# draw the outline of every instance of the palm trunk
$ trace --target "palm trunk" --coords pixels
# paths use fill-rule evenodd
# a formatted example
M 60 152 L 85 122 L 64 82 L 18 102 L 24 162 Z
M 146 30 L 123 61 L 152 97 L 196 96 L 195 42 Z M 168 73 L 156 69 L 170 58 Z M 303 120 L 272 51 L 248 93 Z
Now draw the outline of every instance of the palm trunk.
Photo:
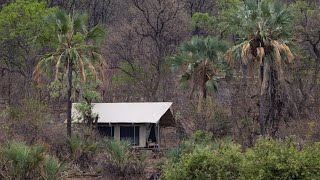
M 197 111 L 200 115 L 201 114 L 203 101 L 203 96 L 202 92 L 199 92 L 198 95 L 198 104 Z
M 261 131 L 261 135 L 265 136 L 266 134 L 266 130 L 267 124 L 265 115 L 266 109 L 266 101 L 265 103 L 266 96 L 265 98 L 266 91 L 268 84 L 268 75 L 269 67 L 267 63 L 265 62 L 263 62 L 263 66 L 261 66 L 260 71 L 260 78 L 261 83 L 260 85 L 259 102 L 259 120 Z
M 71 137 L 71 116 L 72 102 L 71 98 L 72 88 L 72 68 L 73 64 L 71 59 L 68 59 L 68 75 L 67 73 L 68 79 L 68 85 L 67 102 L 67 133 L 68 137 Z
M 276 107 L 277 109 L 276 100 L 276 95 L 277 91 L 276 82 L 276 72 L 274 68 L 270 68 L 270 80 L 269 84 L 270 84 L 269 90 L 270 100 L 270 122 L 269 120 L 270 126 L 270 132 L 272 136 L 276 136 L 275 135 L 276 132 L 274 132 L 275 128 L 275 124 L 278 120 L 276 116 Z
M 265 126 L 264 121 L 265 123 L 264 116 L 264 110 L 265 112 L 264 103 L 264 98 L 262 92 L 262 84 L 264 77 L 263 79 L 264 71 L 264 67 L 262 66 L 260 66 L 260 85 L 259 102 L 259 122 L 261 131 L 261 135 L 265 136 Z
M 207 89 L 204 84 L 203 93 L 203 99 L 206 100 L 207 98 Z
M 279 84 L 278 75 L 277 71 L 273 68 L 270 71 L 270 114 L 271 112 L 270 119 L 270 129 L 271 137 L 275 138 L 278 131 L 281 118 L 281 113 L 283 108 L 283 104 L 282 100 L 279 95 L 281 89 L 281 85 Z
M 266 109 L 265 106 L 264 95 L 261 95 L 260 93 L 259 100 L 259 124 L 260 122 L 261 135 L 264 136 L 266 135 L 266 126 L 265 117 L 265 113 L 264 113 Z

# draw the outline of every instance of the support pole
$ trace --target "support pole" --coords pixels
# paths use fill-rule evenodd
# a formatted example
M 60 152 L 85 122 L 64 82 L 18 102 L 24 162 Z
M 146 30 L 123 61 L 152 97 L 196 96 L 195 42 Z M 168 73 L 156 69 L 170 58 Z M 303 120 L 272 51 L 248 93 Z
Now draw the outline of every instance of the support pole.
M 135 126 L 133 122 L 134 133 L 134 137 L 133 144 L 135 147 Z
M 158 131 L 158 143 L 157 141 L 158 145 L 158 150 L 160 150 L 160 126 L 158 121 L 157 125 Z
M 109 124 L 110 129 L 111 127 L 111 132 L 110 137 L 113 137 L 114 139 L 114 136 L 112 136 L 113 132 L 112 126 L 110 122 Z

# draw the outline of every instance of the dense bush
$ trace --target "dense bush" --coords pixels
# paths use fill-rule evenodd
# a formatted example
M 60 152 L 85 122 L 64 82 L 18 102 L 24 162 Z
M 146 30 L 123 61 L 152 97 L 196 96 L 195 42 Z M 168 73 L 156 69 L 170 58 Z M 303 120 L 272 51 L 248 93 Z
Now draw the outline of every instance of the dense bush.
M 209 143 L 213 140 L 213 136 L 212 133 L 207 133 L 203 131 L 199 130 L 198 130 L 193 134 L 193 138 L 196 143 Z
M 81 169 L 83 169 L 88 168 L 91 163 L 92 163 L 94 155 L 96 155 L 97 150 L 98 146 L 98 142 L 91 139 L 92 138 L 86 139 L 85 139 L 79 135 L 75 135 L 77 136 L 74 136 L 69 139 L 69 143 L 71 151 L 71 163 L 78 165 Z
M 186 154 L 193 152 L 193 151 L 196 146 L 195 142 L 190 140 L 185 140 L 178 146 L 171 149 L 167 152 L 167 157 L 174 163 L 176 163 Z
M 47 149 L 50 153 L 54 154 L 61 159 L 68 154 L 69 149 L 67 143 L 67 138 L 65 130 L 64 131 L 65 124 L 56 122 L 54 122 L 53 116 L 51 112 L 46 104 L 36 100 L 26 99 L 22 101 L 21 105 L 7 107 L 4 111 L 0 112 L 0 142 L 10 141 L 15 140 L 19 140 L 27 143 L 28 144 L 40 143 L 45 145 Z
M 243 154 L 240 147 L 231 142 L 216 142 L 208 144 L 189 142 L 188 141 L 184 142 L 178 147 L 171 150 L 171 155 L 169 152 L 169 163 L 164 172 L 165 179 L 181 179 L 185 180 L 192 179 L 243 179 L 247 180 L 286 179 L 320 179 L 320 143 L 316 144 L 310 145 L 301 150 L 298 147 L 293 138 L 288 138 L 284 140 L 275 140 L 268 138 L 260 138 L 253 148 L 248 150 Z M 191 145 L 193 146 L 186 146 L 186 144 Z
M 240 165 L 242 161 L 242 156 L 240 147 L 234 144 L 230 143 L 220 143 L 216 146 L 206 145 L 198 145 L 194 148 L 192 153 L 187 153 L 183 156 L 179 162 L 175 163 L 171 161 L 165 170 L 165 179 L 179 179 L 192 180 L 197 179 L 201 180 L 222 179 L 237 179 L 240 175 Z
M 260 180 L 269 179 L 320 179 L 320 146 L 317 144 L 306 147 L 302 150 L 298 150 L 296 142 L 291 138 L 287 138 L 286 140 L 275 140 L 268 138 L 264 139 L 259 139 L 253 148 L 248 150 L 245 156 L 245 160 L 243 164 L 243 169 L 242 174 L 244 179 Z
M 43 145 L 37 144 L 33 146 L 29 146 L 24 143 L 20 142 L 12 142 L 7 144 L 7 145 L 0 149 L 0 179 L 48 179 L 53 180 L 57 179 L 61 176 L 61 172 L 63 168 L 63 163 L 59 163 L 55 158 L 46 155 L 45 149 Z
M 13 139 L 19 139 L 27 142 L 28 143 L 33 143 L 40 139 L 46 126 L 51 123 L 52 117 L 49 111 L 47 106 L 45 104 L 38 101 L 37 100 L 25 99 L 20 106 L 13 107 L 9 107 L 2 112 L 3 119 L 5 127 L 3 128 L 9 136 Z
M 107 140 L 106 145 L 108 156 L 107 164 L 105 165 L 106 171 L 115 176 L 116 177 L 122 177 L 126 178 L 133 177 L 137 177 L 142 176 L 146 165 L 146 160 L 148 156 L 148 154 L 141 152 L 135 152 L 131 147 L 129 142 L 125 141 L 111 140 Z

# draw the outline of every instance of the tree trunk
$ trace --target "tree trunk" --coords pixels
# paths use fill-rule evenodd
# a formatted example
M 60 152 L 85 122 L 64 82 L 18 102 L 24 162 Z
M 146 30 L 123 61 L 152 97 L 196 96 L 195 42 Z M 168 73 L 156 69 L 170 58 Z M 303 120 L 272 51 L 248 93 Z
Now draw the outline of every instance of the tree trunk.
M 207 99 L 207 89 L 204 84 L 203 93 L 203 98 L 204 100 Z
M 203 96 L 202 92 L 199 92 L 198 95 L 198 104 L 197 111 L 200 115 L 201 114 L 203 101 Z
M 262 85 L 264 80 L 264 72 L 265 70 L 263 65 L 261 65 L 260 68 L 260 84 L 259 101 L 259 120 L 261 132 L 261 135 L 264 136 L 266 135 L 266 131 L 265 122 L 264 116 L 265 108 L 263 89 Z
M 312 79 L 312 83 L 310 87 L 310 91 L 314 89 L 313 88 L 316 86 L 317 82 L 317 79 L 319 74 L 320 62 L 320 51 L 316 48 L 318 47 L 313 47 L 314 52 L 316 56 L 315 59 L 315 67 L 314 74 Z
M 276 133 L 277 129 L 277 123 L 279 120 L 277 117 L 277 109 L 278 109 L 276 96 L 277 94 L 277 74 L 275 69 L 274 68 L 270 68 L 270 73 L 269 71 L 270 77 L 269 82 L 269 86 L 270 104 L 270 122 L 269 120 L 270 127 L 269 131 L 272 137 L 274 137 Z
M 261 135 L 264 136 L 266 135 L 266 130 L 265 117 L 265 113 L 264 113 L 266 108 L 265 107 L 264 95 L 260 94 L 259 97 L 259 120 L 261 132 Z
M 31 91 L 32 93 L 32 85 L 33 81 L 32 78 L 32 74 L 30 75 L 29 71 L 25 80 L 25 98 L 29 99 L 32 98 Z
M 71 117 L 72 103 L 71 97 L 72 89 L 72 69 L 73 63 L 71 59 L 68 59 L 68 85 L 67 102 L 67 133 L 68 137 L 71 137 L 71 119 L 72 121 Z
M 11 100 L 12 94 L 12 77 L 11 72 L 8 71 L 8 103 L 10 107 L 12 104 L 12 98 Z

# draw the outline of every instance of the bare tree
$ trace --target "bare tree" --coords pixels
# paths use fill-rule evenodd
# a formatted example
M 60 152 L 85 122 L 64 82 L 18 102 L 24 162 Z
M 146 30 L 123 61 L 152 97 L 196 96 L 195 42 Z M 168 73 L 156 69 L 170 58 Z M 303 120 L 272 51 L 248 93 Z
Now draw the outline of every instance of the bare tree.
M 112 69 L 117 69 L 134 79 L 142 90 L 143 97 L 144 97 L 148 100 L 155 100 L 161 82 L 163 82 L 166 75 L 164 72 L 165 68 L 165 58 L 174 51 L 176 46 L 188 35 L 188 30 L 185 19 L 186 15 L 183 10 L 183 3 L 173 0 L 167 0 L 161 1 L 153 0 L 149 1 L 139 0 L 131 0 L 126 4 L 123 5 L 128 7 L 128 12 L 123 14 L 122 21 L 112 27 L 112 30 L 109 49 Z M 127 64 L 126 68 L 122 67 L 123 63 Z

